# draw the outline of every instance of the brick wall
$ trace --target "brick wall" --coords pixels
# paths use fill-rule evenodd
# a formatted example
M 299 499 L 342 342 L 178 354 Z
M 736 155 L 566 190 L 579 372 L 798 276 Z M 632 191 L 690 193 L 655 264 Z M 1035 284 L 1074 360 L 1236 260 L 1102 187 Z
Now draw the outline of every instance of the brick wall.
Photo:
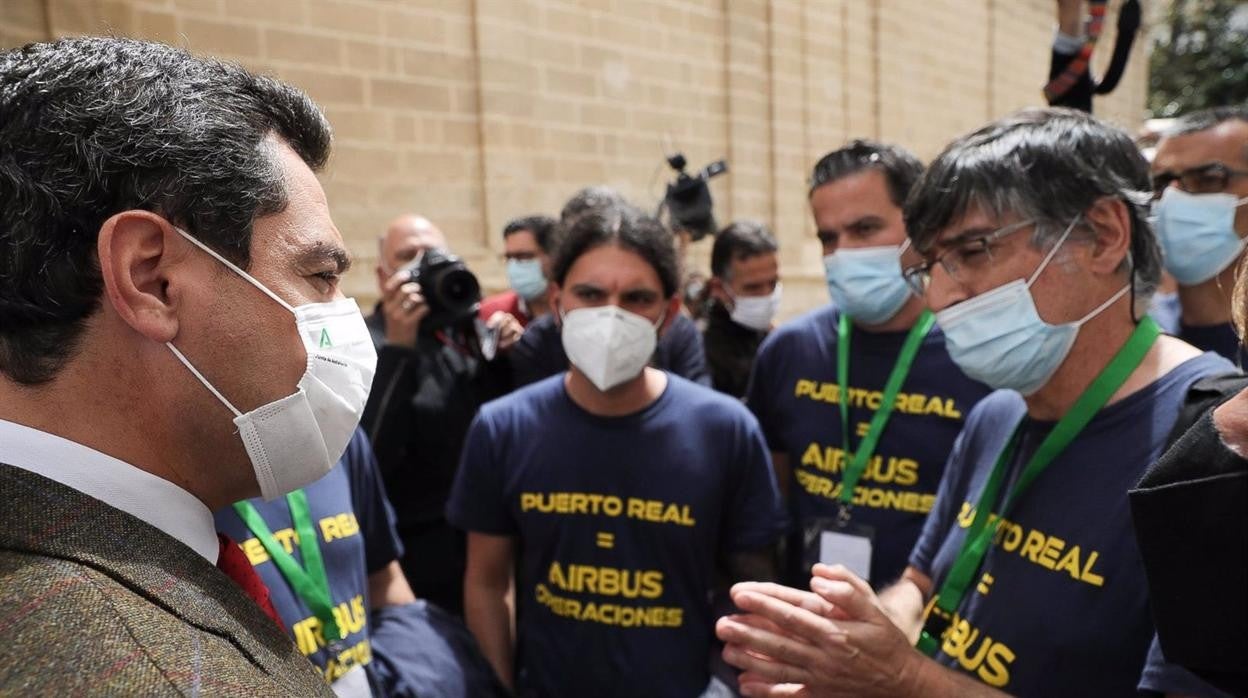
M 499 231 L 509 218 L 533 212 L 555 212 L 574 190 L 591 182 L 612 184 L 646 207 L 657 204 L 668 172 L 661 158 L 667 143 L 683 151 L 693 167 L 727 156 L 732 172 L 712 183 L 719 221 L 751 216 L 771 224 L 781 238 L 787 315 L 825 300 L 805 197 L 808 169 L 821 154 L 858 135 L 897 141 L 930 159 L 948 139 L 1021 106 L 1041 104 L 1053 24 L 1051 0 L 0 0 L 0 47 L 69 34 L 112 33 L 167 41 L 277 75 L 305 89 L 324 106 L 336 132 L 335 154 L 323 179 L 338 226 L 360 259 L 347 284 L 348 292 L 372 301 L 376 237 L 395 214 L 414 210 L 435 219 L 492 289 L 502 285 Z M 1118 92 L 1097 102 L 1097 114 L 1133 129 L 1143 116 L 1146 84 L 1145 42 L 1140 41 Z M 691 265 L 706 267 L 709 240 L 691 249 Z M 1114 36 L 1111 19 L 1096 57 L 1103 66 Z

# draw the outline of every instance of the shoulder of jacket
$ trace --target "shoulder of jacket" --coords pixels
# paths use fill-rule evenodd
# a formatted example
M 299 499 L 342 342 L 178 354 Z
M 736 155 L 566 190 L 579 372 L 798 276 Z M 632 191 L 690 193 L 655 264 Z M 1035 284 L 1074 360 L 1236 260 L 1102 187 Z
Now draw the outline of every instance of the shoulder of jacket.
M 145 646 L 129 629 L 130 620 L 116 605 L 117 594 L 137 596 L 135 592 L 103 572 L 78 562 L 21 551 L 0 550 L 0 603 L 13 610 L 6 622 L 22 627 L 17 642 L 0 643 L 0 666 L 38 665 L 58 655 L 72 658 L 74 675 L 79 683 L 105 680 L 123 669 L 133 677 L 135 672 L 148 675 L 146 685 L 163 684 L 173 691 L 178 688 Z M 63 686 L 64 674 L 53 669 L 38 674 L 47 686 Z M 90 630 L 100 626 L 124 629 L 103 641 Z M 6 692 L 4 681 L 0 681 L 0 693 Z M 66 618 L 77 618 L 77 623 L 67 623 Z M 33 688 L 27 680 L 22 686 Z

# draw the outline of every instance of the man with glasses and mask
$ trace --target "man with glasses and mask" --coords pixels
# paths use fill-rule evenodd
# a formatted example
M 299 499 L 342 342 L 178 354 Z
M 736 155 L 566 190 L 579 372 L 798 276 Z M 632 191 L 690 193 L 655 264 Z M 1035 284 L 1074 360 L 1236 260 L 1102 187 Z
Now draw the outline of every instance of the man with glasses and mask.
M 515 318 L 521 328 L 527 327 L 530 321 L 550 313 L 546 298 L 551 264 L 550 254 L 555 246 L 554 231 L 558 222 L 549 216 L 533 215 L 511 220 L 503 229 L 505 265 L 510 290 L 483 299 L 479 313 L 482 321 L 488 321 L 499 311 Z
M 878 595 L 844 567 L 816 566 L 810 593 L 771 585 L 737 585 L 732 598 L 748 615 L 720 621 L 727 661 L 744 669 L 745 695 L 769 695 L 775 684 L 805 684 L 811 695 L 1128 695 L 1136 692 L 1153 634 L 1146 582 L 1131 525 L 1127 492 L 1161 452 L 1189 387 L 1200 378 L 1230 369 L 1226 359 L 1163 335 L 1143 312 L 1160 275 L 1160 252 L 1147 221 L 1148 166 L 1128 136 L 1077 111 L 1025 110 L 956 140 L 932 163 L 906 204 L 907 231 L 921 258 L 904 272 L 925 294 L 953 358 L 968 375 L 1001 389 L 975 407 L 951 456 L 937 499 L 901 581 Z
M 822 246 L 829 290 L 833 303 L 779 327 L 760 347 L 746 401 L 764 429 L 794 521 L 785 576 L 790 583 L 803 584 L 814 561 L 844 562 L 877 587 L 895 582 L 932 506 L 945 462 L 970 408 L 989 392 L 986 387 L 963 376 L 946 352 L 944 340 L 920 297 L 907 288 L 899 262 L 906 239 L 901 206 L 924 167 L 916 157 L 898 146 L 858 140 L 824 156 L 814 167 L 809 200 Z
M 471 428 L 448 510 L 449 520 L 468 531 L 468 565 L 465 586 L 465 619 L 500 676 L 522 696 L 671 696 L 728 695 L 709 672 L 714 621 L 709 597 L 722 563 L 733 580 L 770 574 L 770 547 L 783 525 L 776 485 L 758 423 L 738 401 L 651 366 L 659 335 L 668 329 L 679 309 L 677 262 L 671 236 L 658 221 L 628 207 L 613 207 L 581 216 L 565 230 L 553 269 L 552 306 L 571 368 L 484 406 Z M 515 633 L 506 601 L 514 572 Z
M 1152 164 L 1154 225 L 1164 253 L 1164 266 L 1179 284 L 1180 337 L 1198 348 L 1215 351 L 1242 365 L 1242 347 L 1231 324 L 1232 299 L 1236 261 L 1241 259 L 1248 232 L 1248 106 L 1214 108 L 1181 117 L 1160 139 Z

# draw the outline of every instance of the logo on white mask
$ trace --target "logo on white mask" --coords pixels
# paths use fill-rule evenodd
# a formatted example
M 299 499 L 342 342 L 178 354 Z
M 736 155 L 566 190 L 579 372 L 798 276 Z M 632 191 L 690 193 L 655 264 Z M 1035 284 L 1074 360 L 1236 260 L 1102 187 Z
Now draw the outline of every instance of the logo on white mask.
M 170 341 L 167 345 L 172 352 L 211 393 L 231 411 L 264 498 L 270 500 L 311 483 L 327 474 L 344 452 L 364 410 L 376 366 L 376 355 L 368 329 L 356 302 L 346 298 L 324 303 L 313 303 L 292 307 L 260 282 L 181 229 L 174 230 L 292 313 L 307 354 L 307 366 L 293 394 L 243 413 L 224 397 Z

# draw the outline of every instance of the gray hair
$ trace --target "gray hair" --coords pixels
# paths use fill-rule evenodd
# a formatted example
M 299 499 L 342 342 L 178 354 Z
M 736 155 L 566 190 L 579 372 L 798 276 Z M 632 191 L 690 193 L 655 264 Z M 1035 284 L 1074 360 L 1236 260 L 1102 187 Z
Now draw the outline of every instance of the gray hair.
M 996 218 L 1012 216 L 1037 222 L 1030 243 L 1038 249 L 1049 249 L 1065 230 L 1098 200 L 1107 196 L 1125 203 L 1130 217 L 1131 248 L 1119 271 L 1126 273 L 1133 266 L 1133 286 L 1137 312 L 1145 307 L 1161 281 L 1161 250 L 1148 220 L 1151 197 L 1148 164 L 1128 134 L 1079 111 L 1057 108 L 1021 110 L 954 141 L 932 162 L 911 193 L 905 205 L 906 230 L 917 250 L 927 251 L 942 231 L 975 207 Z M 1085 222 L 1077 223 L 1071 235 L 1089 239 L 1095 233 Z

